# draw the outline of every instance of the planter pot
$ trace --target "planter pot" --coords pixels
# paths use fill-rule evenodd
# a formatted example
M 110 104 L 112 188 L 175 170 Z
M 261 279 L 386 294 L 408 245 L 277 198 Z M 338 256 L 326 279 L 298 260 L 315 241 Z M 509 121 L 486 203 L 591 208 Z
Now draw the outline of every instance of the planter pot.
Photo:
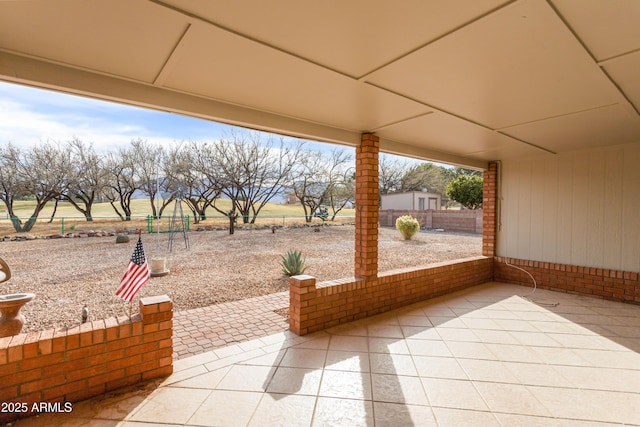
M 0 295 L 0 312 L 2 316 L 0 319 L 0 337 L 5 337 L 19 334 L 22 329 L 25 320 L 23 315 L 20 312 L 23 305 L 32 300 L 36 295 L 32 293 L 19 293 L 19 294 Z
M 1 258 L 0 259 L 0 283 L 7 281 L 11 278 L 11 272 L 9 267 L 5 261 Z
M 166 267 L 166 258 L 157 258 L 153 259 L 150 259 L 149 263 L 150 271 L 150 275 L 153 277 L 166 276 L 170 271 Z

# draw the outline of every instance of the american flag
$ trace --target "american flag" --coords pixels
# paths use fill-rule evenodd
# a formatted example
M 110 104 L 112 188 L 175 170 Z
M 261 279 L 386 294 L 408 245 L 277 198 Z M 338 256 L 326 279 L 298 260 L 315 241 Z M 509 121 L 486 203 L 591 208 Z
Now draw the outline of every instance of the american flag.
M 140 235 L 132 255 L 127 269 L 123 277 L 119 288 L 116 292 L 117 296 L 126 301 L 131 302 L 138 291 L 150 278 L 150 274 Z

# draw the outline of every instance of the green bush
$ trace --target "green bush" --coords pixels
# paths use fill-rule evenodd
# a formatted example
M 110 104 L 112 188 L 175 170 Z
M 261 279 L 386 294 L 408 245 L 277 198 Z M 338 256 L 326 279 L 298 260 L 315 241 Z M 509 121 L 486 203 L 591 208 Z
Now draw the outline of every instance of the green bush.
M 304 260 L 300 251 L 295 251 L 289 250 L 282 258 L 282 270 L 284 274 L 288 276 L 292 276 L 296 275 L 303 274 L 306 269 Z
M 396 228 L 402 235 L 405 240 L 410 240 L 413 235 L 420 230 L 420 224 L 416 219 L 409 215 L 405 215 L 400 217 L 396 221 Z
M 446 191 L 449 198 L 459 203 L 467 209 L 478 209 L 482 208 L 483 198 L 483 178 L 479 176 L 459 175 L 447 185 Z

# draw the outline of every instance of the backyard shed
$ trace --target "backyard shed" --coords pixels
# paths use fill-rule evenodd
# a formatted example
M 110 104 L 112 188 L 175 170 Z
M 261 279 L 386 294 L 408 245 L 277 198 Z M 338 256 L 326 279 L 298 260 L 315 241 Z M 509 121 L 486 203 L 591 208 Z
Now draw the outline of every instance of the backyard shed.
M 441 195 L 437 193 L 432 193 L 424 191 L 413 191 L 409 192 L 397 193 L 381 195 L 381 210 L 388 210 L 439 210 L 441 206 Z

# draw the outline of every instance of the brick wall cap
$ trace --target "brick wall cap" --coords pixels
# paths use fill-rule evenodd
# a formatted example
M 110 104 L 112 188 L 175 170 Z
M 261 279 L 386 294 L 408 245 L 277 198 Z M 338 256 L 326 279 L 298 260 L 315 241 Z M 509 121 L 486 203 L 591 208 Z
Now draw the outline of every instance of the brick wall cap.
M 140 304 L 143 305 L 150 305 L 163 303 L 167 302 L 171 302 L 171 299 L 167 296 L 169 295 L 160 295 L 158 296 L 154 296 L 141 298 L 140 300 Z
M 312 276 L 302 274 L 304 275 L 299 275 L 291 276 L 291 278 L 296 280 L 299 281 L 304 281 L 314 279 L 316 279 Z

